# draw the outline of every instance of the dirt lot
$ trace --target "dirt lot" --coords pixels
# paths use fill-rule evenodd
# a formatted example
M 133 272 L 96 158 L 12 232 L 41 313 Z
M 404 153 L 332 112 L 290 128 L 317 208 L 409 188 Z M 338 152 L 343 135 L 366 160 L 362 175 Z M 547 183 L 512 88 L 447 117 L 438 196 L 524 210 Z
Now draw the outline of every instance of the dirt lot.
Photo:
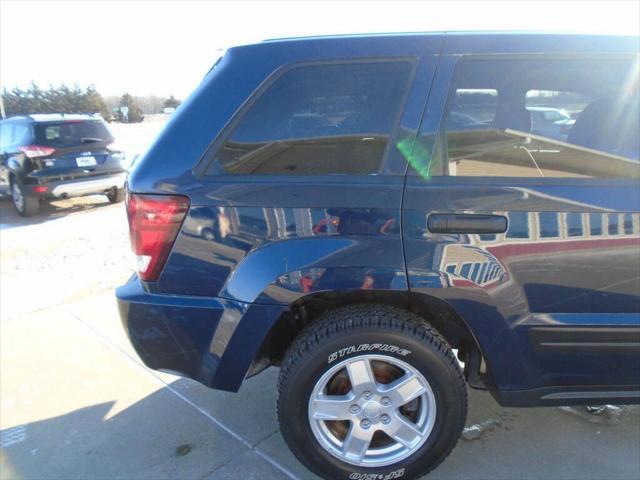
M 39 216 L 26 220 L 14 215 L 9 201 L 0 201 L 0 479 L 69 478 L 201 479 L 212 478 L 311 478 L 310 474 L 290 455 L 279 433 L 274 411 L 277 370 L 272 369 L 245 383 L 238 395 L 209 390 L 191 381 L 146 370 L 125 339 L 116 311 L 113 289 L 131 275 L 124 206 L 108 204 L 101 196 L 52 203 Z M 471 391 L 468 429 L 450 458 L 428 478 L 437 479 L 640 479 L 640 408 L 607 408 L 597 416 L 576 408 L 524 409 L 500 409 L 487 393 Z M 147 124 L 145 132 L 128 131 L 132 148 L 143 145 L 154 132 Z

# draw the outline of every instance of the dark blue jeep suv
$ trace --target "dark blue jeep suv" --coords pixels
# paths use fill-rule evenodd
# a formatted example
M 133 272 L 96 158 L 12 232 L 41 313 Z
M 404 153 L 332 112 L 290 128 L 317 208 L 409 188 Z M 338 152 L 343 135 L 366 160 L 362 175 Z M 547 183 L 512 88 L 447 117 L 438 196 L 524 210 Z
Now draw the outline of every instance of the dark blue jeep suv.
M 278 40 L 230 49 L 208 74 L 129 175 L 127 207 L 132 247 L 138 261 L 138 274 L 116 292 L 123 324 L 139 356 L 151 368 L 178 372 L 212 388 L 236 391 L 244 380 L 271 365 L 280 365 L 278 412 L 282 433 L 292 451 L 310 470 L 326 478 L 372 479 L 415 478 L 435 468 L 452 450 L 466 422 L 466 387 L 488 389 L 502 406 L 632 403 L 640 402 L 640 237 L 639 38 L 545 34 L 433 34 L 333 37 Z

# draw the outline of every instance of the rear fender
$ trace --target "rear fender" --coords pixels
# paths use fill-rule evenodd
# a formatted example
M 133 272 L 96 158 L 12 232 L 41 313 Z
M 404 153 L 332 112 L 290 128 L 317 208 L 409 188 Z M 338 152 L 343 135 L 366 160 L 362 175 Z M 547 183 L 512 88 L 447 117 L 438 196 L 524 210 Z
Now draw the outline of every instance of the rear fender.
M 398 246 L 397 239 L 356 237 L 346 238 L 325 238 L 294 239 L 271 243 L 253 250 L 241 261 L 228 278 L 221 291 L 222 297 L 247 303 L 265 303 L 288 304 L 308 294 L 323 291 L 368 290 L 384 290 L 409 291 L 403 266 L 387 260 L 396 257 Z M 371 262 L 372 267 L 361 266 L 358 259 L 362 257 L 363 252 L 369 254 L 374 252 L 378 259 Z

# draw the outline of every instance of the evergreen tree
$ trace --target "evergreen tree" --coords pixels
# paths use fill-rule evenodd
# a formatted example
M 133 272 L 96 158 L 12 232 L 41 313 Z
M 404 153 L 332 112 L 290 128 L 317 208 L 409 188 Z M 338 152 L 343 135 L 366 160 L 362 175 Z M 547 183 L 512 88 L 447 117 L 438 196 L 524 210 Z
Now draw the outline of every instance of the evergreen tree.
M 29 102 L 28 110 L 34 112 L 45 112 L 47 105 L 47 93 L 41 89 L 34 81 L 32 81 L 27 91 L 28 102 Z
M 68 86 L 61 84 L 58 88 L 52 86 L 51 85 L 47 96 L 49 101 L 48 111 L 42 113 L 74 113 L 72 97 L 72 91 Z
M 130 94 L 126 93 L 120 98 L 120 107 L 128 107 L 128 112 L 126 117 L 119 111 L 118 118 L 119 120 L 124 122 L 125 121 L 128 123 L 137 123 L 143 121 L 144 117 L 140 108 L 134 98 Z
M 4 87 L 2 94 L 7 116 L 24 115 L 42 113 L 79 113 L 100 114 L 105 120 L 110 121 L 111 117 L 110 111 L 103 98 L 92 84 L 83 90 L 77 84 L 71 88 L 63 84 L 56 87 L 51 84 L 47 90 L 42 89 L 33 81 L 26 90 L 15 88 L 8 90 Z M 134 104 L 127 104 L 130 108 L 129 117 L 131 121 L 142 122 L 142 114 L 131 96 L 127 102 Z
M 29 110 L 31 103 L 27 96 L 27 92 L 17 88 L 13 88 L 10 92 L 3 88 L 3 97 L 5 104 L 6 116 L 19 115 L 23 115 L 31 113 Z
M 111 113 L 107 107 L 105 102 L 101 95 L 96 90 L 94 85 L 90 85 L 85 91 L 84 95 L 85 99 L 84 99 L 87 111 L 91 113 L 98 113 L 107 121 L 111 121 Z
M 70 106 L 70 110 L 73 112 L 88 113 L 86 109 L 85 94 L 80 88 L 78 84 L 74 84 L 74 85 L 69 91 L 68 102 Z

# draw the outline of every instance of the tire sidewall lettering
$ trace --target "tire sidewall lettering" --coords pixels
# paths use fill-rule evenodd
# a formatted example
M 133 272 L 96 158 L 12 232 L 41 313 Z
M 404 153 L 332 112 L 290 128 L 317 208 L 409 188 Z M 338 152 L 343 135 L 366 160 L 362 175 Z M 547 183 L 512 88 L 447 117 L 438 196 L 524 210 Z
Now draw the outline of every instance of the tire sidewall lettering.
M 327 358 L 327 363 L 329 364 L 333 363 L 350 355 L 357 354 L 376 352 L 395 354 L 400 357 L 407 357 L 413 352 L 406 348 L 400 347 L 396 345 L 383 343 L 362 343 L 348 346 L 335 351 L 329 354 Z
M 400 468 L 402 469 L 395 470 L 385 474 L 383 473 L 365 473 L 355 472 L 351 473 L 348 477 L 349 480 L 391 480 L 401 478 L 405 472 L 405 468 Z

